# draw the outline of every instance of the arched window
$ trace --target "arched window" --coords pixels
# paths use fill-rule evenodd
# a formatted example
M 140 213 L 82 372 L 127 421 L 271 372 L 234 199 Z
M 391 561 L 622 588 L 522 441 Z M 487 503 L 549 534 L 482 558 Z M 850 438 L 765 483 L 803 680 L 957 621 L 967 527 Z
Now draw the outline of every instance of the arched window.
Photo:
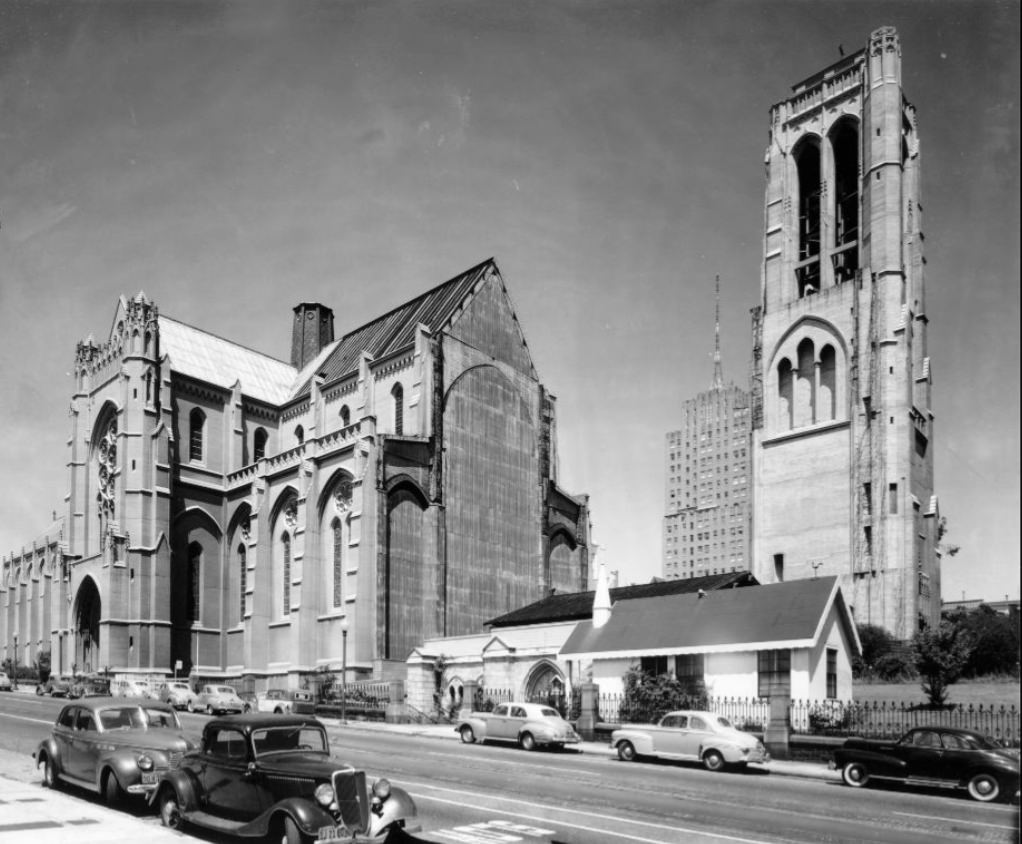
M 793 389 L 792 366 L 788 358 L 783 358 L 780 362 L 777 369 L 778 389 L 778 415 L 779 425 L 784 429 L 791 429 L 793 425 Z
M 187 620 L 191 622 L 199 622 L 201 615 L 201 590 L 202 546 L 196 542 L 192 542 L 188 548 L 188 585 L 186 613 Z
M 281 615 L 286 616 L 290 614 L 291 594 L 291 537 L 286 531 L 281 536 L 282 548 L 282 568 L 283 580 L 281 598 Z
M 794 410 L 793 414 L 794 428 L 803 427 L 811 425 L 815 422 L 815 370 L 814 345 L 812 339 L 806 338 L 799 343 L 797 351 L 798 358 L 797 369 L 797 376 L 794 387 Z
M 393 399 L 394 409 L 394 433 L 397 435 L 403 435 L 403 388 L 400 383 L 396 383 L 392 389 L 391 394 Z
M 829 421 L 837 419 L 836 367 L 836 355 L 834 347 L 829 344 L 823 346 L 820 353 L 820 387 L 816 405 L 817 421 Z
M 340 415 L 342 426 L 346 427 L 350 425 L 350 410 L 347 404 L 341 406 Z
M 239 611 L 238 622 L 243 623 L 245 618 L 246 606 L 247 574 L 247 551 L 243 543 L 238 546 L 237 555 L 237 563 L 239 574 Z
M 253 441 L 253 462 L 265 458 L 266 446 L 268 435 L 264 428 L 260 427 L 254 432 Z
M 299 425 L 295 429 L 295 438 L 298 445 L 302 445 L 304 442 L 304 430 L 303 426 Z
M 205 425 L 206 417 L 203 411 L 199 408 L 193 408 L 189 416 L 189 456 L 192 461 L 203 461 Z
M 820 268 L 819 264 L 820 238 L 821 157 L 818 137 L 806 137 L 797 146 L 794 155 L 797 169 L 798 187 L 798 266 L 796 270 L 799 298 L 820 291 Z
M 335 518 L 332 523 L 332 608 L 340 608 L 343 604 L 343 526 L 340 518 Z

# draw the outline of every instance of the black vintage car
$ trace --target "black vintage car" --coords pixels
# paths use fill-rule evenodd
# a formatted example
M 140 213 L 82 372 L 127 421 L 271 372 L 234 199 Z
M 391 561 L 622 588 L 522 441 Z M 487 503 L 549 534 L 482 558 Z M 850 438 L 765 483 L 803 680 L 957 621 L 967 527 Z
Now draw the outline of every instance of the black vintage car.
M 414 842 L 411 832 L 417 831 L 415 804 L 407 793 L 382 778 L 369 787 L 365 773 L 330 758 L 326 729 L 315 717 L 254 713 L 217 718 L 206 723 L 200 747 L 184 756 L 177 768 L 164 774 L 149 800 L 158 806 L 163 824 L 177 830 L 189 824 L 243 838 L 272 838 L 290 844 L 315 841 Z
M 896 742 L 850 738 L 834 755 L 834 767 L 840 769 L 845 783 L 853 787 L 863 787 L 874 779 L 900 781 L 908 785 L 965 789 L 973 799 L 984 802 L 1017 798 L 1019 789 L 1019 753 L 999 747 L 977 732 L 970 730 L 940 727 L 921 727 L 910 730 Z

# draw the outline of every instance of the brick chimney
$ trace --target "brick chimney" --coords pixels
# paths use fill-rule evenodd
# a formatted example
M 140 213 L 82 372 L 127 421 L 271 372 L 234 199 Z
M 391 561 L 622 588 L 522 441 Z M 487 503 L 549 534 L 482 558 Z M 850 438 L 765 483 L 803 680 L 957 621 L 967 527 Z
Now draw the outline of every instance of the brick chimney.
M 322 349 L 334 340 L 333 310 L 318 303 L 301 303 L 293 308 L 295 315 L 293 325 L 291 356 L 291 365 L 300 370 L 319 353 Z

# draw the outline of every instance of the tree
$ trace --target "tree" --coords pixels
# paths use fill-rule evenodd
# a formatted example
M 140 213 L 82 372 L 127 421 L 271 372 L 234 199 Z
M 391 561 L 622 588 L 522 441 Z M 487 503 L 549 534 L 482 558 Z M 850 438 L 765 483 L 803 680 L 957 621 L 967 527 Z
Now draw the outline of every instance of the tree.
M 960 551 L 960 546 L 953 544 L 945 544 L 943 540 L 945 536 L 949 533 L 949 528 L 947 524 L 947 518 L 943 516 L 938 521 L 937 529 L 936 548 L 943 554 L 949 557 L 955 556 Z
M 913 644 L 916 667 L 920 675 L 922 690 L 927 696 L 931 706 L 942 706 L 946 704 L 949 689 L 962 675 L 973 649 L 973 643 L 968 633 L 949 621 L 942 621 L 938 627 L 926 627 L 916 634 Z
M 974 647 L 963 673 L 965 677 L 1015 674 L 1018 665 L 1019 645 L 1019 624 L 1017 616 L 1011 617 L 998 613 L 985 603 L 967 612 L 961 608 L 945 617 L 947 621 L 955 625 L 958 629 L 967 633 Z
M 878 625 L 861 623 L 857 625 L 857 631 L 862 649 L 861 656 L 853 659 L 853 670 L 856 677 L 864 677 L 869 678 L 876 676 L 878 663 L 892 651 L 895 641 L 891 634 L 884 628 Z

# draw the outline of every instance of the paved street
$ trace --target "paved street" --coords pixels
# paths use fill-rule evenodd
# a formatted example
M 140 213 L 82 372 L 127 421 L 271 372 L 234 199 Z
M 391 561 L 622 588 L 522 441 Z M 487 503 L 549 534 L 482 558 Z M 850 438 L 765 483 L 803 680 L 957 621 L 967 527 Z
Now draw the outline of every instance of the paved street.
M 376 776 L 386 776 L 409 790 L 417 800 L 422 827 L 434 841 L 527 841 L 531 830 L 562 842 L 777 842 L 844 841 L 852 842 L 1017 841 L 1018 811 L 1014 806 L 977 804 L 957 795 L 874 788 L 856 791 L 843 786 L 823 765 L 773 763 L 768 770 L 714 774 L 695 766 L 653 762 L 622 763 L 605 746 L 587 743 L 580 752 L 527 754 L 512 746 L 461 744 L 449 726 L 421 727 L 327 722 L 334 754 Z M 48 730 L 61 702 L 18 695 L 0 696 L 0 773 L 17 778 L 19 793 L 40 782 L 28 755 Z M 156 817 L 140 810 L 113 814 L 122 823 L 129 820 L 141 826 L 146 836 L 163 832 Z M 95 798 L 79 794 L 66 798 L 89 812 L 108 812 Z M 188 736 L 198 737 L 206 716 L 182 714 Z M 106 841 L 88 837 L 85 825 L 74 829 L 75 841 Z M 0 800 L 10 786 L 0 779 Z

